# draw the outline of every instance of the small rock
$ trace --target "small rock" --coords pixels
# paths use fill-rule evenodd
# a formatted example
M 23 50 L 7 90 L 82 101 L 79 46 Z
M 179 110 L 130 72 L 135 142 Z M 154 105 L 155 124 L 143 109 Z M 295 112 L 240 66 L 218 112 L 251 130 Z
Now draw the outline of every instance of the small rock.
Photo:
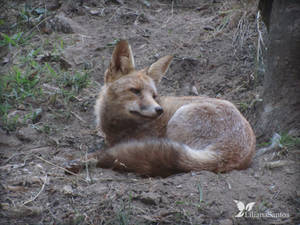
M 200 95 L 199 94 L 197 88 L 194 86 L 192 86 L 191 90 L 191 94 L 192 94 L 196 96 Z
M 12 185 L 8 185 L 4 187 L 6 188 L 4 189 L 6 189 L 13 192 L 22 192 L 26 191 L 25 187 L 23 186 L 16 186 Z
M 73 187 L 72 189 L 71 185 L 65 185 L 62 190 L 63 193 L 68 195 L 72 195 L 73 193 Z
M 33 127 L 29 126 L 28 127 L 20 128 L 17 133 L 17 136 L 20 140 L 30 142 L 36 140 L 34 139 L 38 139 L 37 138 L 38 133 Z
M 45 27 L 52 32 L 53 31 L 61 32 L 64 33 L 68 34 L 73 33 L 86 33 L 82 26 L 75 21 L 68 17 L 64 14 L 62 13 L 60 13 L 53 18 L 47 21 L 45 25 L 43 26 Z
M 70 24 L 70 19 L 62 15 L 59 15 L 48 21 L 52 30 L 68 34 L 73 33 L 75 32 Z
M 85 6 L 83 7 L 85 8 L 89 11 L 91 15 L 102 15 L 104 10 L 99 8 L 92 8 Z
M 5 214 L 8 218 L 22 218 L 30 216 L 33 217 L 38 216 L 42 214 L 43 210 L 41 207 L 37 207 L 33 206 L 32 207 L 28 207 L 24 205 L 14 205 L 16 206 L 5 205 L 1 204 L 1 207 Z
M 139 196 L 136 198 L 138 199 L 142 202 L 147 205 L 156 205 L 160 202 L 160 198 L 161 199 L 159 195 L 155 193 L 144 193 L 146 192 L 143 193 Z
M 17 106 L 17 109 L 20 110 L 26 110 L 26 108 L 24 104 L 21 104 Z

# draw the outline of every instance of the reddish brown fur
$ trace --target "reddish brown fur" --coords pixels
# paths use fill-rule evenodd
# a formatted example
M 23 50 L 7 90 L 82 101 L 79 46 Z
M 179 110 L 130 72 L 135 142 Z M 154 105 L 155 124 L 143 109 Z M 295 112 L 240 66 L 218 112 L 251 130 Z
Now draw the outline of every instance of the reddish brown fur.
M 98 161 L 98 166 L 123 171 L 135 172 L 145 176 L 160 176 L 164 177 L 179 172 L 187 172 L 193 170 L 208 170 L 216 172 L 225 172 L 235 169 L 245 169 L 250 165 L 255 148 L 255 136 L 249 124 L 233 104 L 227 101 L 204 97 L 157 97 L 157 92 L 155 86 L 166 72 L 173 57 L 169 56 L 163 57 L 146 69 L 138 71 L 134 70 L 134 62 L 130 47 L 126 41 L 121 41 L 115 48 L 110 65 L 105 75 L 105 84 L 100 93 L 95 108 L 98 127 L 105 136 L 107 144 L 111 147 L 107 150 L 93 155 Z M 160 115 L 159 108 L 165 111 Z

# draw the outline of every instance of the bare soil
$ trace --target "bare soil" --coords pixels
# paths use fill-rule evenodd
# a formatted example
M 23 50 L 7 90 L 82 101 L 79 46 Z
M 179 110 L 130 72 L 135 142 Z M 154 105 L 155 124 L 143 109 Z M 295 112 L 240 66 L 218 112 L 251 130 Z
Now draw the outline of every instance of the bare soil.
M 36 42 L 43 40 L 63 40 L 64 48 L 62 57 L 67 65 L 68 69 L 89 69 L 91 84 L 81 92 L 68 107 L 63 103 L 53 106 L 47 101 L 37 104 L 32 103 L 33 107 L 43 109 L 38 123 L 48 124 L 50 132 L 39 132 L 32 123 L 22 126 L 10 133 L 0 129 L 0 168 L 1 174 L 0 197 L 0 224 L 218 224 L 222 225 L 243 224 L 300 224 L 299 153 L 300 147 L 289 148 L 285 147 L 255 159 L 249 169 L 222 174 L 217 174 L 205 171 L 180 174 L 163 179 L 159 178 L 141 178 L 133 174 L 121 174 L 110 170 L 91 168 L 77 175 L 72 176 L 66 175 L 63 169 L 67 161 L 85 156 L 87 152 L 104 149 L 103 139 L 95 130 L 93 107 L 97 94 L 103 83 L 103 76 L 110 59 L 114 43 L 119 39 L 127 39 L 131 44 L 135 57 L 137 67 L 141 68 L 149 65 L 161 56 L 172 54 L 175 58 L 166 76 L 159 87 L 160 93 L 164 95 L 205 95 L 233 101 L 250 121 L 254 121 L 253 112 L 261 90 L 262 74 L 258 72 L 257 54 L 256 5 L 255 1 L 178 1 L 149 1 L 143 0 L 123 1 L 67 1 L 55 6 L 56 1 L 46 1 L 53 4 L 52 12 L 56 15 L 31 41 Z M 251 216 L 239 218 L 235 217 L 239 212 L 235 200 L 242 201 L 245 205 L 255 201 Z

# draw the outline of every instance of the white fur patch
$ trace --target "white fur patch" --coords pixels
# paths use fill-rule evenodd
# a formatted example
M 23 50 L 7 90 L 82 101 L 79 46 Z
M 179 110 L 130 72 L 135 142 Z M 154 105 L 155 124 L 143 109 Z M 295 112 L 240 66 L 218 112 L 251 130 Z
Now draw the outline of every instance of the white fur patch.
M 155 83 L 152 78 L 150 81 L 150 87 L 155 91 L 153 92 L 157 93 L 157 91 Z
M 132 64 L 133 68 L 135 68 L 135 63 L 133 53 L 130 45 L 127 47 L 129 47 L 130 55 L 129 53 L 130 57 L 130 60 Z
M 174 121 L 178 121 L 182 120 L 179 118 L 184 117 L 184 118 L 186 117 L 185 113 L 182 113 L 182 111 L 184 111 L 191 107 L 191 106 L 195 105 L 195 103 L 191 103 L 191 104 L 184 105 L 182 106 L 178 109 L 176 111 L 169 121 L 168 124 L 170 124 Z
M 207 162 L 212 161 L 216 161 L 218 157 L 217 158 L 217 153 L 210 150 L 209 151 L 210 146 L 203 150 L 197 150 L 193 149 L 186 145 L 184 145 L 184 149 L 190 158 L 191 158 L 196 161 Z

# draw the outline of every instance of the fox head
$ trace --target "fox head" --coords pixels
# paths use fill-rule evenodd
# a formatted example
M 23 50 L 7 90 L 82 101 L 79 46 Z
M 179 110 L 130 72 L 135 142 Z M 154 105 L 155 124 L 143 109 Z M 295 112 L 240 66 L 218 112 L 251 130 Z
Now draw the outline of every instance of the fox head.
M 167 71 L 172 59 L 172 56 L 166 56 L 161 58 L 150 66 L 141 70 L 136 70 L 135 67 L 133 55 L 131 48 L 127 41 L 121 39 L 116 46 L 113 52 L 111 61 L 109 66 L 105 73 L 105 96 L 103 96 L 103 101 L 105 101 L 105 110 L 110 111 L 118 111 L 118 115 L 122 115 L 123 119 L 127 119 L 139 121 L 143 119 L 155 119 L 163 113 L 163 109 L 160 105 L 158 100 L 156 86 L 161 80 L 163 76 Z

